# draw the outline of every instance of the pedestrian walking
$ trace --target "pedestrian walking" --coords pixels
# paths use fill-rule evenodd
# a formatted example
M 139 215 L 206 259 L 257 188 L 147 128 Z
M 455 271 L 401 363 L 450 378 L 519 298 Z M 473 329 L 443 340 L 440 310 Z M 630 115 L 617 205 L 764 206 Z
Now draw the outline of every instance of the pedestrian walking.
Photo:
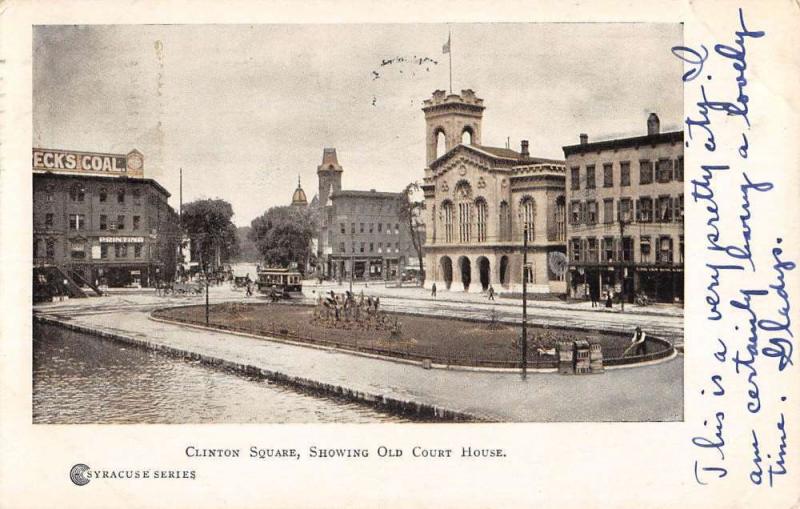
M 596 287 L 590 284 L 589 289 L 590 296 L 591 302 L 591 307 L 595 309 L 598 305 L 599 295 L 599 287 Z
M 488 291 L 488 300 L 494 301 L 496 299 L 494 298 L 495 292 L 492 285 L 490 285 Z
M 612 301 L 613 295 L 612 290 L 608 290 L 606 293 L 606 298 L 605 307 L 608 308 L 612 308 Z
M 248 297 L 252 296 L 253 293 L 252 288 L 252 282 L 250 282 L 249 279 L 246 283 L 246 296 Z
M 435 281 L 432 285 L 431 289 L 431 293 L 432 297 L 436 298 L 437 291 L 437 287 Z

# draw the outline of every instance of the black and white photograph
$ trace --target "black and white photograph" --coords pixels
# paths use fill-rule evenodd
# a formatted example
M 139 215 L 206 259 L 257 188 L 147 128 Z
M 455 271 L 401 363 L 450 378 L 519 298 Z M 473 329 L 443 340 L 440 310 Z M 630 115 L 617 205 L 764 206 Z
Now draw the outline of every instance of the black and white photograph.
M 180 423 L 681 421 L 683 414 L 683 155 L 681 63 L 668 50 L 682 42 L 682 25 L 674 23 L 461 24 L 38 26 L 33 31 L 33 268 L 34 330 L 33 413 L 34 423 Z M 639 45 L 623 54 L 617 46 L 635 38 Z

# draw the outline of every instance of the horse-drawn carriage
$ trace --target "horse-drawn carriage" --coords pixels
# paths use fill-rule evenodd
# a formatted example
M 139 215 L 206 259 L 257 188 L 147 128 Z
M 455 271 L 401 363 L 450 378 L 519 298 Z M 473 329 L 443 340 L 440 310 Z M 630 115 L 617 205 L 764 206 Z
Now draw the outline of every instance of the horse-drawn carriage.
M 172 295 L 201 295 L 204 291 L 204 285 L 196 282 L 174 282 L 170 286 L 166 286 L 163 290 L 164 295 L 174 294 Z

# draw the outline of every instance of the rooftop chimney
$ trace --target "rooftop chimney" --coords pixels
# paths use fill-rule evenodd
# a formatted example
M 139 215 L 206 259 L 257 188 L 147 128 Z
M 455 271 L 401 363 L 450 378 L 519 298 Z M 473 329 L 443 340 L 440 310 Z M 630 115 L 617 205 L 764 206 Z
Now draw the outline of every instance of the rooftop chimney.
M 522 158 L 526 159 L 530 157 L 529 150 L 529 144 L 528 140 L 521 140 L 521 151 L 520 153 Z
M 581 146 L 582 145 L 586 145 L 588 142 L 588 135 L 585 133 L 581 133 L 579 136 Z
M 660 122 L 659 118 L 656 113 L 650 113 L 650 114 L 647 120 L 647 135 L 654 135 L 659 134 L 660 130 Z

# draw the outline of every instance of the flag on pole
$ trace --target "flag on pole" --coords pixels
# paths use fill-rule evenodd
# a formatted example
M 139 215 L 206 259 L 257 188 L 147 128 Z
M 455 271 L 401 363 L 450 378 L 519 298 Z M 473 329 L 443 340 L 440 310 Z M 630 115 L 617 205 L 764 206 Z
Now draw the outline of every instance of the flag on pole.
M 444 44 L 442 50 L 444 55 L 445 54 L 449 54 L 450 52 L 450 48 L 451 42 L 450 35 L 449 33 L 447 42 Z

